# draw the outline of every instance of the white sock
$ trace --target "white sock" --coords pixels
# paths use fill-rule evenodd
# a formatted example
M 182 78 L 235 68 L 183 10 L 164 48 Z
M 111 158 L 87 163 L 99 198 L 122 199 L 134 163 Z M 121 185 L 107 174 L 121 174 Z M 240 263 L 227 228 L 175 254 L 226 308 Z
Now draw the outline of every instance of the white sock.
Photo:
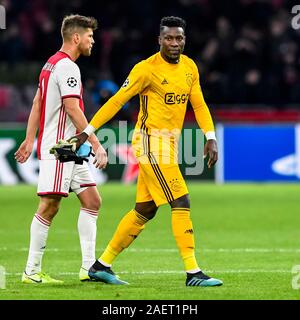
M 27 263 L 25 270 L 26 274 L 29 275 L 41 272 L 42 258 L 45 250 L 48 234 L 49 228 L 51 223 L 45 219 L 41 217 L 37 212 L 32 220 L 30 232 L 30 245 L 28 258 Z
M 97 223 L 96 225 L 98 215 L 98 211 L 96 211 L 84 208 L 81 208 L 78 220 L 78 229 L 82 254 L 82 267 L 87 270 L 90 268 L 95 261 L 95 249 L 96 241 Z
M 197 269 L 187 270 L 186 273 L 194 274 L 199 272 L 202 270 L 199 268 L 195 268 Z

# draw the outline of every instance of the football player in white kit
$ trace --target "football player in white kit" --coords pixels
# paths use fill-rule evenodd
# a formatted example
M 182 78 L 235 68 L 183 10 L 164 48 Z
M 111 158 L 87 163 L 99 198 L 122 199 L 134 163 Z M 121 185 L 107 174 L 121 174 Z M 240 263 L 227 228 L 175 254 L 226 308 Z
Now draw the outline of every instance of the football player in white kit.
M 67 197 L 70 191 L 75 192 L 81 204 L 78 222 L 78 227 L 82 256 L 82 263 L 79 274 L 80 281 L 90 280 L 87 269 L 95 262 L 96 223 L 99 209 L 101 205 L 101 199 L 96 187 L 96 184 L 89 171 L 87 164 L 79 165 L 72 162 L 61 163 L 49 152 L 50 148 L 60 140 L 73 136 L 84 129 L 89 124 L 84 114 L 84 106 L 82 98 L 82 88 L 80 71 L 75 61 L 81 55 L 89 57 L 94 43 L 93 32 L 97 27 L 97 22 L 95 18 L 76 15 L 71 15 L 64 18 L 61 30 L 63 41 L 61 49 L 48 59 L 40 74 L 39 81 L 39 87 L 34 98 L 31 112 L 29 117 L 25 139 L 15 154 L 15 159 L 22 164 L 27 160 L 32 152 L 37 129 L 39 129 L 37 148 L 40 168 L 37 193 L 40 197 L 40 203 L 32 221 L 30 232 L 30 245 L 28 258 L 25 270 L 22 276 L 22 283 L 62 283 L 62 281 L 54 279 L 42 271 L 41 267 L 42 257 L 45 250 L 49 228 L 54 217 L 58 211 L 62 197 Z M 89 140 L 93 149 L 101 159 L 101 168 L 105 168 L 107 161 L 107 155 L 94 134 Z

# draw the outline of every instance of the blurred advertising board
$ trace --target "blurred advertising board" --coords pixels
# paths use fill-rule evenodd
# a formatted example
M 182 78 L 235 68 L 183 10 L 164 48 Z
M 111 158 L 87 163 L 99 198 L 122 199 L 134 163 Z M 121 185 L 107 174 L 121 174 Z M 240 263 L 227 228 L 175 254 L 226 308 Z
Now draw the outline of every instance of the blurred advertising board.
M 138 173 L 138 166 L 132 151 L 131 145 L 132 127 L 128 127 L 121 123 L 118 127 L 106 127 L 98 131 L 97 135 L 102 144 L 108 152 L 109 164 L 105 170 L 96 170 L 92 164 L 92 159 L 90 159 L 90 166 L 97 183 L 101 184 L 111 180 L 118 180 L 124 183 L 135 183 Z M 5 184 L 7 185 L 21 183 L 36 184 L 38 176 L 38 161 L 36 153 L 36 143 L 33 152 L 29 159 L 23 164 L 16 163 L 14 159 L 14 154 L 18 147 L 25 137 L 25 129 L 6 125 L 0 125 L 0 184 Z M 214 170 L 204 170 L 203 152 L 204 137 L 201 131 L 194 127 L 184 129 L 180 144 L 180 164 L 181 170 L 185 178 L 191 180 L 214 180 Z
M 300 125 L 282 125 L 278 124 L 258 125 L 228 125 L 219 124 L 217 127 L 217 133 L 219 148 L 219 159 L 216 169 L 216 181 L 220 183 L 227 182 L 300 182 Z

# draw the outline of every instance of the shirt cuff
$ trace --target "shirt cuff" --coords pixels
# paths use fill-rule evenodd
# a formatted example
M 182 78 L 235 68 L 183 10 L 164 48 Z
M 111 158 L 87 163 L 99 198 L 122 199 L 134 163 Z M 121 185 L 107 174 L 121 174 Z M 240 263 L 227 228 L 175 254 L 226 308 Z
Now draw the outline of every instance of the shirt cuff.
M 93 126 L 89 124 L 83 131 L 85 133 L 89 136 L 95 132 L 96 130 Z
M 207 140 L 216 140 L 216 136 L 214 131 L 207 131 L 205 135 Z

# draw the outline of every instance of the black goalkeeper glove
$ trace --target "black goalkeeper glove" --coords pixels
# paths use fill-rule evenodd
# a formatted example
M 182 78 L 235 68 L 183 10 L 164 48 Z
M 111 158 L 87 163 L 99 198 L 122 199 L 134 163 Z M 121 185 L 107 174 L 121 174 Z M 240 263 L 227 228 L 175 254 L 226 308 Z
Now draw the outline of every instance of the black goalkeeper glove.
M 54 154 L 55 158 L 61 162 L 67 162 L 74 161 L 76 165 L 77 164 L 83 164 L 83 160 L 88 162 L 88 158 L 90 155 L 94 155 L 92 152 L 92 148 L 89 146 L 85 144 L 81 145 L 77 152 L 76 149 L 76 141 L 72 142 L 71 138 L 71 142 L 63 140 L 59 140 L 57 144 L 53 146 L 50 150 L 50 154 Z

